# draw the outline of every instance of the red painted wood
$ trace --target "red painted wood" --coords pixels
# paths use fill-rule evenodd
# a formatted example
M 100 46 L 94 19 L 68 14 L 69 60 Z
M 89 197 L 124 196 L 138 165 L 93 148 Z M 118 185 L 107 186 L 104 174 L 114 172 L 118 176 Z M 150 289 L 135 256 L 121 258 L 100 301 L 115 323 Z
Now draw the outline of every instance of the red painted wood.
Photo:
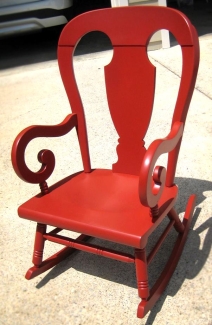
M 136 249 L 135 252 L 135 262 L 136 270 L 137 284 L 139 297 L 142 298 L 143 301 L 146 301 L 148 299 L 149 295 L 149 290 L 148 275 L 147 262 L 146 253 L 146 249 L 144 248 L 142 249 Z
M 76 251 L 76 249 L 68 247 L 65 247 L 58 252 L 48 258 L 44 261 L 38 266 L 34 266 L 29 269 L 26 273 L 25 277 L 28 281 L 29 280 L 45 272 L 51 268 L 55 266 L 70 255 Z M 84 241 L 88 240 L 90 237 L 83 234 L 81 234 L 78 238 L 79 240 Z
M 181 82 L 172 123 L 185 121 L 197 74 L 199 58 L 199 49 L 196 31 L 188 19 L 181 13 L 175 10 L 162 7 L 148 7 L 130 7 L 107 9 L 87 13 L 77 17 L 65 27 L 59 41 L 58 54 L 60 71 L 73 112 L 80 114 L 81 136 L 83 144 L 82 149 L 87 153 L 84 140 L 86 132 L 83 108 L 74 78 L 73 67 L 70 63 L 70 58 L 79 39 L 89 31 L 96 30 L 106 33 L 109 37 L 113 46 L 114 54 L 111 63 L 105 69 L 107 94 L 112 118 L 120 138 L 119 139 L 118 154 L 119 160 L 113 167 L 115 172 L 122 172 L 138 174 L 139 170 L 137 161 L 141 162 L 145 151 L 142 147 L 142 140 L 147 130 L 151 114 L 154 97 L 155 75 L 155 69 L 147 58 L 146 47 L 152 35 L 159 29 L 167 29 L 171 31 L 181 46 L 183 61 L 183 68 Z M 169 155 L 167 186 L 171 186 L 173 182 L 179 149 L 177 146 Z M 125 154 L 130 149 L 130 155 Z M 139 152 L 135 150 L 140 146 Z M 129 160 L 132 166 L 129 168 Z M 131 138 L 134 134 L 133 142 Z
M 115 173 L 109 170 L 101 169 L 97 169 L 89 173 L 82 172 L 71 176 L 49 188 L 49 193 L 46 195 L 37 195 L 19 207 L 18 212 L 20 217 L 32 220 L 38 222 L 42 222 L 57 227 L 75 231 L 79 233 L 84 233 L 93 237 L 99 237 L 104 239 L 139 248 L 143 248 L 146 244 L 148 236 L 152 233 L 175 204 L 178 190 L 176 186 L 164 188 L 164 192 L 159 201 L 159 217 L 153 220 L 149 215 L 149 207 L 143 206 L 140 202 L 138 192 L 139 177 L 134 175 Z
M 140 6 L 107 9 L 89 12 L 75 18 L 66 25 L 60 37 L 58 48 L 58 61 L 61 75 L 71 107 L 72 113 L 61 124 L 54 126 L 32 126 L 21 132 L 15 140 L 12 151 L 12 162 L 17 175 L 25 181 L 32 183 L 39 183 L 41 190 L 40 194 L 30 199 L 18 208 L 19 217 L 32 220 L 38 223 L 35 242 L 34 266 L 26 273 L 26 279 L 31 279 L 52 267 L 68 256 L 75 248 L 127 262 L 135 262 L 138 290 L 142 300 L 138 308 L 138 317 L 143 317 L 153 306 L 164 290 L 177 264 L 187 236 L 195 202 L 195 196 L 190 197 L 182 224 L 174 208 L 178 192 L 174 179 L 176 166 L 188 109 L 194 88 L 199 63 L 199 47 L 197 34 L 191 23 L 182 13 L 166 7 Z M 118 159 L 109 170 L 91 168 L 85 116 L 82 102 L 75 79 L 72 58 L 77 43 L 85 33 L 96 30 L 106 33 L 110 38 L 114 51 L 111 63 L 105 67 L 105 82 L 108 102 L 113 123 L 118 133 L 117 146 Z M 148 61 L 147 46 L 152 35 L 159 29 L 169 29 L 181 45 L 183 62 L 181 82 L 169 133 L 164 139 L 156 139 L 146 150 L 144 140 L 151 118 L 154 99 L 156 68 Z M 26 147 L 30 141 L 37 137 L 52 137 L 61 136 L 70 131 L 75 126 L 80 146 L 84 170 L 66 178 L 51 187 L 47 186 L 46 180 L 54 170 L 55 158 L 50 150 L 42 150 L 37 157 L 41 163 L 41 168 L 36 174 L 27 167 L 24 156 Z M 151 289 L 148 283 L 148 265 L 155 255 L 172 227 L 179 233 L 174 249 L 163 271 Z M 135 257 L 82 242 L 91 236 L 134 247 Z M 166 216 L 171 220 L 147 259 L 145 250 L 149 237 Z M 42 262 L 42 253 L 45 240 L 53 241 L 66 246 L 63 250 Z M 76 240 L 56 234 L 63 229 L 84 233 Z M 156 165 L 158 157 L 164 153 L 168 153 L 167 172 L 165 167 Z M 46 235 L 45 231 L 46 225 L 58 227 Z
M 178 215 L 174 209 L 173 207 L 168 214 L 168 218 L 169 216 L 170 220 L 174 220 L 175 223 L 174 224 L 175 229 L 179 232 L 182 233 L 184 232 L 184 227 Z
M 138 175 L 140 170 L 142 160 L 146 151 L 143 140 L 150 120 L 153 106 L 155 79 L 155 69 L 148 60 L 145 47 L 129 47 L 122 46 L 115 48 L 112 61 L 105 69 L 106 84 L 109 107 L 114 124 L 119 135 L 119 144 L 117 148 L 118 162 L 113 165 L 113 171 Z M 146 85 L 148 85 L 148 91 L 146 91 Z
M 157 242 L 148 256 L 147 261 L 147 265 L 149 265 L 160 248 L 165 239 L 169 233 L 175 222 L 174 220 L 171 220 L 167 226 Z
M 41 265 L 43 257 L 44 243 L 44 238 L 43 236 L 46 232 L 46 226 L 47 225 L 38 223 L 37 226 L 35 238 L 34 248 L 33 257 L 32 261 L 35 266 L 38 267 Z
M 143 318 L 150 309 L 152 308 L 163 292 L 169 281 L 176 267 L 182 252 L 188 233 L 190 227 L 194 209 L 195 205 L 196 196 L 192 195 L 189 199 L 183 221 L 183 224 L 185 228 L 183 233 L 179 233 L 178 237 L 175 244 L 174 248 L 166 265 L 164 269 L 154 285 L 150 290 L 150 294 L 147 300 L 140 303 L 138 307 L 137 314 L 138 318 Z
M 61 124 L 53 126 L 32 126 L 25 129 L 18 135 L 13 144 L 12 151 L 12 161 L 13 167 L 17 175 L 23 180 L 30 183 L 43 183 L 52 173 L 54 169 L 55 163 L 55 158 L 53 153 L 49 150 L 43 150 L 38 153 L 38 159 L 42 166 L 40 170 L 35 173 L 30 170 L 27 166 L 25 162 L 25 150 L 29 142 L 34 139 L 38 137 L 58 137 L 67 134 L 72 128 L 77 126 L 77 118 L 76 114 L 69 114 L 64 120 Z
M 97 245 L 91 244 L 86 244 L 79 240 L 77 240 L 58 235 L 52 235 L 46 234 L 48 235 L 44 235 L 44 238 L 50 241 L 70 247 L 80 250 L 84 251 L 109 258 L 121 261 L 127 263 L 134 263 L 134 258 L 132 255 L 124 253 L 114 250 L 105 248 Z
M 139 187 L 139 191 L 140 199 L 142 204 L 151 208 L 156 206 L 164 190 L 166 178 L 166 172 L 165 168 L 159 168 L 158 166 L 154 168 L 158 158 L 164 153 L 170 152 L 174 149 L 181 139 L 183 131 L 183 123 L 175 122 L 169 134 L 166 138 L 153 141 L 149 147 L 143 159 L 141 166 L 140 172 Z

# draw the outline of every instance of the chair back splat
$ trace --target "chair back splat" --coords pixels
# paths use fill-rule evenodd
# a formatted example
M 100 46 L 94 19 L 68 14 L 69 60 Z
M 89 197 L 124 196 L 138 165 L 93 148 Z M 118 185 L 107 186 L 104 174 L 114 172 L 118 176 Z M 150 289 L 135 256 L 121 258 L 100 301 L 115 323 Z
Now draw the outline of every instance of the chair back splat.
M 138 290 L 141 301 L 138 306 L 137 316 L 141 318 L 153 307 L 168 283 L 176 267 L 187 237 L 195 205 L 195 195 L 190 195 L 182 223 L 174 207 L 179 189 L 174 183 L 175 171 L 187 113 L 194 88 L 199 62 L 199 45 L 196 30 L 186 16 L 175 10 L 166 7 L 140 6 L 104 9 L 88 12 L 77 17 L 67 24 L 61 34 L 58 46 L 58 59 L 60 71 L 72 111 L 61 124 L 50 126 L 31 126 L 24 130 L 17 136 L 12 149 L 12 161 L 14 169 L 18 176 L 27 182 L 40 184 L 41 193 L 21 205 L 18 210 L 19 217 L 37 222 L 33 258 L 33 266 L 26 272 L 26 278 L 30 279 L 46 271 L 68 256 L 77 249 L 125 262 L 135 264 Z M 92 31 L 104 32 L 110 38 L 113 48 L 113 59 L 105 68 L 105 84 L 110 113 L 119 138 L 117 148 L 118 160 L 108 169 L 92 169 L 90 159 L 85 116 L 83 106 L 74 75 L 73 56 L 77 44 L 84 35 Z M 153 141 L 146 149 L 144 139 L 150 123 L 153 107 L 155 89 L 156 69 L 148 59 L 147 46 L 152 35 L 160 29 L 167 29 L 174 35 L 181 47 L 183 64 L 180 85 L 169 133 L 165 138 Z M 42 166 L 38 172 L 32 172 L 27 166 L 25 160 L 25 149 L 30 141 L 38 137 L 58 137 L 66 134 L 76 127 L 80 146 L 84 170 L 74 174 L 49 187 L 46 182 L 54 170 L 55 160 L 54 153 L 46 149 L 38 153 L 38 159 Z M 148 283 L 148 266 L 154 258 L 173 226 L 178 234 L 174 248 L 162 272 L 151 289 Z M 134 247 L 134 255 L 98 246 L 89 241 L 92 237 Z M 163 220 L 168 217 L 169 222 L 149 255 L 146 255 L 146 247 L 149 237 Z M 46 240 L 66 246 L 62 250 L 43 261 L 43 251 Z M 81 234 L 76 240 L 59 234 L 64 228 Z M 163 153 L 168 153 L 167 172 L 165 167 L 156 165 L 157 160 Z M 53 230 L 47 232 L 47 225 L 54 226 Z

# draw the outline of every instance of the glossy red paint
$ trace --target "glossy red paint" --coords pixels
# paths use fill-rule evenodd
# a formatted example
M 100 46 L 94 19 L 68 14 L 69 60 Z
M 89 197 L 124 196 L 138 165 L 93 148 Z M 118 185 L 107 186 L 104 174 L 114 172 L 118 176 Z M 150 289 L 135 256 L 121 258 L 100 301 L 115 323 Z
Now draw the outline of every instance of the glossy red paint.
M 181 13 L 175 10 L 163 7 L 148 7 L 129 7 L 106 9 L 89 12 L 77 17 L 67 24 L 61 34 L 58 46 L 58 60 L 62 78 L 72 110 L 71 114 L 60 124 L 55 126 L 32 126 L 21 132 L 15 140 L 12 150 L 12 162 L 17 175 L 27 182 L 40 184 L 41 193 L 20 206 L 18 210 L 19 216 L 37 222 L 37 226 L 33 258 L 34 265 L 26 274 L 26 279 L 31 279 L 57 264 L 77 249 L 130 263 L 135 263 L 139 296 L 142 300 L 138 307 L 138 317 L 143 317 L 153 306 L 164 290 L 177 264 L 187 236 L 195 203 L 195 195 L 190 196 L 183 221 L 181 222 L 174 208 L 178 190 L 174 182 L 175 170 L 186 118 L 195 83 L 199 60 L 199 46 L 196 31 L 188 19 Z M 101 31 L 107 34 L 111 40 L 114 51 L 112 62 L 105 69 L 105 78 L 108 101 L 113 122 L 119 136 L 119 143 L 117 147 L 118 160 L 110 170 L 91 168 L 85 118 L 83 107 L 74 76 L 73 65 L 71 61 L 76 45 L 82 36 L 93 30 Z M 171 130 L 166 138 L 155 140 L 146 151 L 143 141 L 151 119 L 155 87 L 155 67 L 148 61 L 147 46 L 152 34 L 159 29 L 168 29 L 173 33 L 182 49 L 183 66 L 180 87 L 171 124 Z M 49 188 L 46 181 L 54 169 L 55 158 L 51 151 L 45 149 L 39 153 L 38 158 L 42 165 L 40 171 L 34 173 L 26 166 L 24 155 L 27 144 L 36 137 L 57 137 L 68 133 L 72 128 L 76 128 L 79 140 L 84 170 L 68 177 Z M 148 278 L 148 267 L 172 227 L 178 232 L 177 241 L 167 264 L 153 287 L 149 289 Z M 129 255 L 87 243 L 91 236 L 134 247 L 135 255 Z M 151 234 L 166 216 L 171 220 L 147 258 L 146 254 L 146 245 Z M 46 239 L 67 246 L 49 259 L 43 261 L 43 250 Z M 76 240 L 58 235 L 62 228 L 82 233 Z M 158 157 L 164 153 L 169 153 L 167 170 L 161 166 L 155 166 Z M 46 233 L 46 225 L 56 226 L 54 230 Z

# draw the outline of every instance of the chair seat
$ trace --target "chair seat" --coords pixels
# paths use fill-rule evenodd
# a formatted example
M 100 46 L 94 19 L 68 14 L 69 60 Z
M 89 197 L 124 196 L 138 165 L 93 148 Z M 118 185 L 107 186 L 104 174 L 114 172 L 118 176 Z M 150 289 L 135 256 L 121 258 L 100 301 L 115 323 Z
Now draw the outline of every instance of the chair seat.
M 138 176 L 126 174 L 115 173 L 110 170 L 102 169 L 95 169 L 90 173 L 80 172 L 69 177 L 50 187 L 48 195 L 43 195 L 39 194 L 20 206 L 18 211 L 20 217 L 32 220 L 41 223 L 51 225 L 57 227 L 66 229 L 96 237 L 117 242 L 126 245 L 137 247 L 141 247 L 142 243 L 156 227 L 169 210 L 174 205 L 177 194 L 177 187 L 166 187 L 159 202 L 159 209 L 160 211 L 158 219 L 153 221 L 151 217 L 149 208 L 144 206 L 140 203 L 138 191 Z

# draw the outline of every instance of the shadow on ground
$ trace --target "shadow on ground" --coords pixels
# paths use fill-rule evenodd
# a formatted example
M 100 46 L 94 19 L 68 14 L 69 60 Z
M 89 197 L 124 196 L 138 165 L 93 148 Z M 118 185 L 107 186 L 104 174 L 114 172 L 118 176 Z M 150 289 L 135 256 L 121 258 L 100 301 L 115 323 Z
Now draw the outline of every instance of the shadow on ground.
M 150 313 L 147 320 L 146 325 L 153 324 L 155 317 L 162 307 L 167 296 L 175 296 L 178 291 L 181 287 L 186 279 L 194 279 L 199 273 L 205 264 L 210 253 L 212 242 L 212 210 L 211 217 L 196 227 L 201 208 L 197 207 L 194 214 L 188 238 L 183 252 L 177 267 L 167 288 L 159 300 Z M 69 269 L 73 268 L 80 272 L 90 274 L 91 276 L 98 277 L 137 289 L 134 265 L 128 264 L 83 252 L 76 252 L 51 270 L 44 277 L 37 285 L 37 289 L 40 289 L 53 279 Z M 152 286 L 163 268 L 171 251 L 176 238 L 176 234 L 174 229 L 167 238 L 157 256 L 149 268 L 149 278 L 150 286 Z M 197 205 L 203 203 L 205 199 L 204 193 L 211 191 L 212 187 L 211 182 L 197 179 L 177 178 L 176 181 L 179 187 L 179 193 L 197 193 Z M 116 244 L 96 239 L 92 239 L 92 243 L 114 249 L 124 251 L 133 255 L 133 249 Z M 149 240 L 151 244 L 148 248 L 149 251 L 159 237 L 168 221 L 164 221 L 163 225 L 159 226 Z M 180 195 L 177 210 L 181 212 L 185 210 L 186 202 L 188 198 Z M 203 231 L 207 231 L 202 244 L 200 240 L 200 236 Z

